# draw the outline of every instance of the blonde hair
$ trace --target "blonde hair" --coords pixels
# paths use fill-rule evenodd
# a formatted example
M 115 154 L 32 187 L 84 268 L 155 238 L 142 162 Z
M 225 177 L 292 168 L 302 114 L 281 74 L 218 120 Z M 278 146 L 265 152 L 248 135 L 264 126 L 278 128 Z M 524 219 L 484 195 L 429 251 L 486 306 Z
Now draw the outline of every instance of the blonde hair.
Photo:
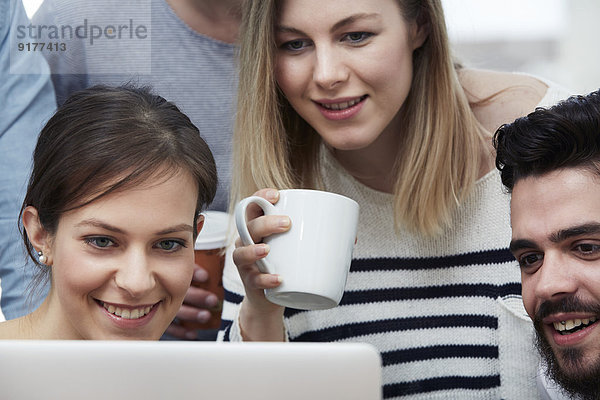
M 405 129 L 396 160 L 397 178 L 394 189 L 394 205 L 396 225 L 425 234 L 434 234 L 450 223 L 454 209 L 470 193 L 479 174 L 481 150 L 484 130 L 475 118 L 458 78 L 449 47 L 443 11 L 439 0 L 398 0 L 405 19 L 427 25 L 429 34 L 424 44 L 413 53 L 414 74 L 411 89 L 400 111 Z M 277 14 L 277 0 L 246 0 L 240 37 L 240 68 L 237 115 L 234 136 L 234 172 L 231 205 L 261 188 L 320 188 L 318 156 L 321 139 L 317 132 L 295 112 L 278 88 L 274 75 L 275 49 L 274 31 Z

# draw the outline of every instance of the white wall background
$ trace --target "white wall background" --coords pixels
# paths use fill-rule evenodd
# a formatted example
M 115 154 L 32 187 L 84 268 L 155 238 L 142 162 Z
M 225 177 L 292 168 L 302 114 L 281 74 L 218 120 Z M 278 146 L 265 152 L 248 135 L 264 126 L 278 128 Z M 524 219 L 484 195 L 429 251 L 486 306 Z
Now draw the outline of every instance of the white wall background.
M 450 38 L 454 44 L 456 55 L 468 64 L 477 67 L 532 73 L 554 81 L 564 86 L 574 93 L 587 93 L 600 88 L 600 47 L 597 39 L 600 35 L 594 30 L 600 16 L 600 2 L 596 0 L 442 0 L 444 6 Z

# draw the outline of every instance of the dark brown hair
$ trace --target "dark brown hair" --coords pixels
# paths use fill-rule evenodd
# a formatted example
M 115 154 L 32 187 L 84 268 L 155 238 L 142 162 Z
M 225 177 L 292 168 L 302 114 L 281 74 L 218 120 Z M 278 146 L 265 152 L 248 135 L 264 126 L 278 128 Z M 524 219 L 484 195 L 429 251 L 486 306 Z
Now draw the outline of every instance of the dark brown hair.
M 194 228 L 198 214 L 213 200 L 218 182 L 215 162 L 207 144 L 200 136 L 199 130 L 175 105 L 152 93 L 150 89 L 127 86 L 117 87 L 95 86 L 75 93 L 60 107 L 41 131 L 33 156 L 33 168 L 21 212 L 29 205 L 37 209 L 41 225 L 50 234 L 55 234 L 61 214 L 83 206 L 105 195 L 137 185 L 149 178 L 167 178 L 182 171 L 188 172 L 197 183 L 198 191 Z M 21 233 L 28 253 L 34 263 L 39 264 L 25 230 L 21 224 Z
M 584 96 L 580 95 L 570 97 L 549 108 L 538 108 L 528 115 L 517 119 L 512 123 L 501 126 L 494 135 L 494 145 L 496 149 L 496 167 L 500 172 L 503 183 L 510 192 L 519 180 L 531 176 L 538 176 L 561 168 L 585 168 L 600 175 L 600 90 Z

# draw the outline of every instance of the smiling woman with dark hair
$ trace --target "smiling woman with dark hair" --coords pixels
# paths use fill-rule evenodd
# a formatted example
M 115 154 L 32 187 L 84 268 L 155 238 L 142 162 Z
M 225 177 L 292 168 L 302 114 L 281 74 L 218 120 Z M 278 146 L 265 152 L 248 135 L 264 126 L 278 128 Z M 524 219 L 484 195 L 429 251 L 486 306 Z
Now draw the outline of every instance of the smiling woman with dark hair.
M 182 302 L 192 278 L 194 240 L 203 223 L 200 213 L 213 199 L 217 186 L 216 168 L 211 152 L 194 125 L 176 106 L 145 88 L 96 86 L 74 94 L 51 118 L 40 134 L 34 154 L 34 165 L 21 211 L 24 241 L 30 256 L 40 268 L 39 279 L 50 278 L 50 292 L 40 307 L 26 316 L 0 324 L 0 338 L 23 339 L 158 339 L 173 319 Z

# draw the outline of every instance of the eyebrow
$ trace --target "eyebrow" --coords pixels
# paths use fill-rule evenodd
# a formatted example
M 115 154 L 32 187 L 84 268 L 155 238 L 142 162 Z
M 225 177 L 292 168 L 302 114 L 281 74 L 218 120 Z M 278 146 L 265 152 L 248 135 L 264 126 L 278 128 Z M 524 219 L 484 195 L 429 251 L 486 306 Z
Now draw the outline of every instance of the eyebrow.
M 560 230 L 550 235 L 550 240 L 555 243 L 557 243 L 570 238 L 586 234 L 595 234 L 600 233 L 600 223 L 587 223 L 579 225 Z
M 121 234 L 125 234 L 125 231 L 119 228 L 109 224 L 103 222 L 93 218 L 84 220 L 75 225 L 75 227 L 84 227 L 88 226 L 104 229 L 113 232 Z M 193 233 L 194 231 L 192 226 L 184 223 L 169 227 L 155 233 L 155 235 L 164 235 L 172 233 L 185 231 Z
M 554 232 L 549 235 L 549 240 L 554 243 L 558 243 L 567 239 L 588 234 L 596 234 L 600 233 L 600 223 L 592 222 L 574 226 Z M 537 248 L 538 246 L 535 242 L 527 239 L 515 239 L 510 241 L 509 250 L 513 253 L 521 249 L 532 248 Z
M 515 240 L 511 240 L 509 247 L 510 252 L 514 254 L 517 251 L 523 249 L 532 248 L 536 248 L 537 246 L 535 242 L 529 240 L 523 239 L 513 239 Z
M 330 30 L 331 33 L 347 25 L 349 25 L 359 20 L 377 19 L 381 18 L 379 13 L 358 13 L 345 18 L 341 20 L 334 24 Z M 303 31 L 295 28 L 282 25 L 276 26 L 276 31 L 282 33 L 292 33 L 296 34 L 305 35 Z
M 191 225 L 187 224 L 180 224 L 169 228 L 167 228 L 156 233 L 158 235 L 164 235 L 172 233 L 181 232 L 183 231 L 193 233 L 194 231 L 193 227 Z

